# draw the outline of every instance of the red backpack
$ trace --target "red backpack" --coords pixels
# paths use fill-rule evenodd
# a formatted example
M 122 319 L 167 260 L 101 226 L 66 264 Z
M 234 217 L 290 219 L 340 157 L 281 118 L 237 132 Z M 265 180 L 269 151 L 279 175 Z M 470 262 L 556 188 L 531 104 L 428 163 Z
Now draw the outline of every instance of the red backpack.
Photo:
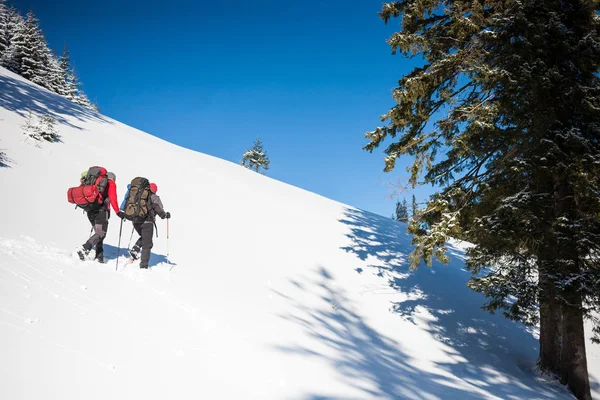
M 97 166 L 93 166 L 88 171 L 83 182 L 80 186 L 69 188 L 67 192 L 67 198 L 69 203 L 77 205 L 85 210 L 101 206 L 104 200 L 104 195 L 107 188 L 108 181 L 107 176 L 107 171 L 105 168 Z

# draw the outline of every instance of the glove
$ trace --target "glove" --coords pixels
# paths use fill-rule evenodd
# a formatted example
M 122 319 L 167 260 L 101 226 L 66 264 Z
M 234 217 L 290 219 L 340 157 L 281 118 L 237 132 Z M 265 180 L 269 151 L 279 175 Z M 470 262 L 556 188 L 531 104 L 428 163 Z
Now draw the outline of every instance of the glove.
M 171 216 L 170 212 L 166 212 L 165 217 L 166 219 L 170 219 L 171 217 Z
M 119 211 L 117 214 L 117 215 L 120 219 L 124 219 L 125 217 L 125 215 L 123 211 Z

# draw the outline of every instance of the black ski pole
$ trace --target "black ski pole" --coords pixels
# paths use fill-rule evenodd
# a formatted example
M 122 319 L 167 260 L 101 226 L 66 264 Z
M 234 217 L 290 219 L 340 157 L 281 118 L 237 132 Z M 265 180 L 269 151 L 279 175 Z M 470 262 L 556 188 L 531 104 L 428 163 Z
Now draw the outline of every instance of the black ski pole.
M 122 230 L 123 223 L 123 219 L 121 219 L 119 235 L 118 245 L 117 254 L 116 267 L 115 271 L 118 271 L 118 265 L 120 253 L 120 245 Z
M 169 219 L 167 219 L 167 236 L 166 234 L 167 240 L 167 263 L 172 265 L 171 266 L 169 269 L 169 273 L 172 270 L 174 265 L 169 261 Z
M 132 225 L 132 232 L 131 230 L 130 240 L 128 246 L 128 250 L 132 249 L 131 248 L 131 245 L 133 233 L 134 232 L 134 228 Z

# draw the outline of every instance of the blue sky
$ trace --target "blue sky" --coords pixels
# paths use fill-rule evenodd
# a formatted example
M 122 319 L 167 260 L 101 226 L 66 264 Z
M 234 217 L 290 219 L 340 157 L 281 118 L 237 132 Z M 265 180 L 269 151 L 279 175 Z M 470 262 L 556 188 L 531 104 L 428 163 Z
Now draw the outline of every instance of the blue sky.
M 33 9 L 52 48 L 60 49 L 66 42 L 87 94 L 98 102 L 102 113 L 176 144 L 237 163 L 258 135 L 272 161 L 268 176 L 345 203 L 386 216 L 395 211 L 394 184 L 407 182 L 405 167 L 409 160 L 401 160 L 393 173 L 383 173 L 383 151 L 371 154 L 361 149 L 367 143 L 362 134 L 381 124 L 378 117 L 394 105 L 390 92 L 402 75 L 414 68 L 414 61 L 393 55 L 385 41 L 398 27 L 398 20 L 386 26 L 377 15 L 382 0 L 310 0 L 285 2 L 266 0 L 242 2 L 174 0 L 166 2 L 141 0 L 89 2 L 78 0 L 14 0 L 13 4 L 24 13 Z M 420 201 L 432 191 L 429 187 L 401 193 L 409 201 L 414 192 Z

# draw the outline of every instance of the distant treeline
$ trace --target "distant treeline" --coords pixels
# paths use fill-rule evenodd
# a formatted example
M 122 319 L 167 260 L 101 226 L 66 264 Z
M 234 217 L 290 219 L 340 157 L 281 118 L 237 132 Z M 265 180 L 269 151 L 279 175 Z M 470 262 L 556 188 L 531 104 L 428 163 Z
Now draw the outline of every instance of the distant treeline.
M 98 110 L 97 105 L 92 104 L 82 89 L 74 68 L 71 64 L 68 50 L 65 44 L 60 57 L 50 49 L 46 40 L 40 28 L 38 20 L 31 10 L 24 18 L 17 9 L 6 5 L 6 0 L 0 0 L 0 65 L 17 74 L 66 98 L 75 103 L 96 111 Z

